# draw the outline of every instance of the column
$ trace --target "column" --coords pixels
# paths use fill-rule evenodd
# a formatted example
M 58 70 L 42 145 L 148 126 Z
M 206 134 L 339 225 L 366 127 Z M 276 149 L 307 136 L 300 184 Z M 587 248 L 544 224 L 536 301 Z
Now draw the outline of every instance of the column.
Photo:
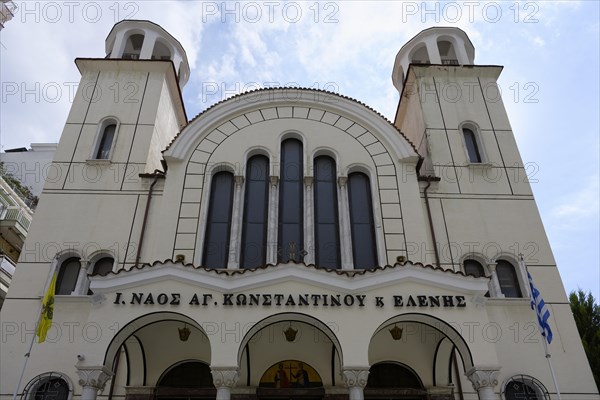
M 364 400 L 364 395 L 363 390 L 367 383 L 368 379 L 369 371 L 369 367 L 350 367 L 342 370 L 345 385 L 348 389 L 349 393 L 349 400 Z
M 147 59 L 147 60 L 151 59 L 155 44 L 158 34 L 147 29 L 144 33 L 144 39 L 142 47 L 140 53 L 140 59 Z
M 80 399 L 83 400 L 95 400 L 99 391 L 103 390 L 107 381 L 114 375 L 109 369 L 104 366 L 76 366 L 79 379 L 78 383 L 82 386 L 83 390 Z
M 353 262 L 352 243 L 350 225 L 350 221 L 349 206 L 347 186 L 348 177 L 338 177 L 339 195 L 339 213 L 340 235 L 341 255 L 342 269 L 353 269 Z
M 441 64 L 441 57 L 439 53 L 439 49 L 437 43 L 437 37 L 431 37 L 431 36 L 424 39 L 428 54 L 429 58 L 431 64 Z
M 313 188 L 314 176 L 305 176 L 304 179 L 305 191 L 304 206 L 305 210 L 304 217 L 304 247 L 297 250 L 300 252 L 306 251 L 306 255 L 302 259 L 307 264 L 314 264 L 315 260 L 314 226 L 314 199 Z
M 519 253 L 518 258 L 517 266 L 516 264 L 515 268 L 523 297 L 527 298 L 531 298 L 531 290 L 527 273 L 528 272 L 524 260 L 520 259 L 523 255 Z
M 487 266 L 490 272 L 490 297 L 504 298 L 505 297 L 502 293 L 497 274 L 496 269 L 497 264 L 495 263 L 488 263 Z
M 243 213 L 243 202 L 242 200 L 244 177 L 237 174 L 234 178 L 234 190 L 232 210 L 232 220 L 230 238 L 229 244 L 230 244 L 228 265 L 227 266 L 228 269 L 235 269 L 239 268 L 241 233 Z
M 126 45 L 125 40 L 125 32 L 121 32 L 119 33 L 118 33 L 113 44 L 113 46 L 111 50 L 110 48 L 111 53 L 110 58 L 122 58 L 123 53 Z
M 270 185 L 269 194 L 268 221 L 267 244 L 267 264 L 277 264 L 278 257 L 277 256 L 278 228 L 278 213 L 279 185 L 278 187 L 279 180 L 279 176 L 270 176 L 269 179 Z
M 479 400 L 497 400 L 498 398 L 495 392 L 494 387 L 498 385 L 498 379 L 500 367 L 483 367 L 479 366 L 470 369 L 466 372 L 467 378 L 472 382 L 473 388 L 478 392 Z
M 73 289 L 73 294 L 78 295 L 86 295 L 89 284 L 88 273 L 92 273 L 91 269 L 88 271 L 91 265 L 89 262 L 83 259 L 80 259 L 80 268 L 78 277 L 76 285 L 74 291 Z
M 465 43 L 461 39 L 457 39 L 453 38 L 452 42 L 454 49 L 456 55 L 460 65 L 467 65 L 471 64 L 468 57 L 465 47 Z
M 217 389 L 216 400 L 231 400 L 231 390 L 236 384 L 239 378 L 238 367 L 212 367 L 211 370 L 213 377 L 213 381 L 214 385 Z

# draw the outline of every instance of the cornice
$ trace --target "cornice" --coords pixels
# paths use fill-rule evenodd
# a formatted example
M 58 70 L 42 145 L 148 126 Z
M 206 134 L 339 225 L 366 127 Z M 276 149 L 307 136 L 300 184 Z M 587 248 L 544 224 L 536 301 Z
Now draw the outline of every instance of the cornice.
M 254 90 L 240 94 L 219 102 L 205 110 L 190 121 L 166 148 L 163 152 L 165 159 L 184 160 L 193 150 L 201 138 L 209 134 L 220 125 L 242 114 L 261 109 L 280 106 L 313 108 L 333 112 L 361 125 L 375 135 L 385 138 L 387 143 L 392 146 L 400 158 L 418 157 L 418 152 L 414 144 L 384 116 L 369 106 L 355 99 L 332 92 L 309 88 L 283 88 L 267 88 Z M 404 140 L 397 140 L 399 135 Z
M 210 269 L 166 260 L 106 275 L 90 277 L 92 290 L 96 293 L 104 293 L 133 288 L 149 284 L 172 280 L 216 291 L 245 291 L 287 282 L 294 282 L 312 285 L 328 290 L 356 293 L 408 282 L 417 283 L 474 295 L 483 295 L 488 289 L 488 278 L 477 278 L 465 275 L 461 272 L 456 272 L 422 264 L 409 262 L 367 270 L 336 270 L 320 268 L 313 265 L 291 263 L 265 266 L 260 268 L 235 270 L 227 269 Z

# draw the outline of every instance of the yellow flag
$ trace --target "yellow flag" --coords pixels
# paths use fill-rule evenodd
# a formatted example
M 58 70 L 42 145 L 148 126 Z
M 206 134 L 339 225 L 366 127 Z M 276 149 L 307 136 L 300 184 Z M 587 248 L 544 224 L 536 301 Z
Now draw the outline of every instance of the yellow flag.
M 57 276 L 56 271 L 53 276 L 47 291 L 43 298 L 41 315 L 37 330 L 38 342 L 41 343 L 45 341 L 47 333 L 51 326 L 53 316 L 54 306 L 55 288 Z

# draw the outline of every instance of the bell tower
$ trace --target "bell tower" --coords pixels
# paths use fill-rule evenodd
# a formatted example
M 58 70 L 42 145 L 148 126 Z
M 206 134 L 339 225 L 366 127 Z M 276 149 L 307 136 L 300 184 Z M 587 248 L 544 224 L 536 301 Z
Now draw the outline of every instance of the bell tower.
M 190 71 L 185 51 L 179 42 L 161 27 L 149 21 L 135 20 L 124 20 L 115 25 L 106 39 L 106 56 L 102 58 L 77 58 L 76 63 L 82 77 L 55 156 L 55 164 L 62 173 L 60 178 L 47 183 L 49 189 L 89 190 L 135 190 L 141 188 L 139 175 L 163 169 L 161 152 L 187 122 L 181 91 L 189 79 Z
M 525 253 L 527 242 L 547 243 L 528 179 L 502 99 L 497 81 L 504 67 L 494 65 L 475 65 L 475 48 L 464 31 L 453 27 L 434 27 L 420 32 L 400 49 L 395 60 L 392 76 L 393 83 L 401 95 L 394 123 L 416 147 L 422 158 L 418 168 L 423 206 L 429 218 L 424 222 L 429 232 L 429 242 L 425 256 L 414 255 L 415 260 L 457 270 L 463 270 L 462 254 L 472 253 L 483 254 L 492 271 L 495 260 L 504 255 L 514 253 L 513 261 L 520 252 Z M 549 250 L 542 257 L 549 266 L 555 263 Z M 518 269 L 519 278 L 525 288 L 527 280 L 525 272 Z M 487 221 L 483 225 L 475 221 Z M 517 225 L 524 228 L 515 231 Z
M 531 192 L 501 96 L 497 81 L 503 68 L 496 65 L 474 65 L 475 49 L 465 32 L 458 28 L 450 27 L 433 27 L 421 32 L 405 44 L 397 54 L 392 74 L 392 82 L 401 95 L 394 123 L 415 145 L 423 159 L 419 174 L 441 178 L 436 187 L 439 192 L 454 194 L 530 195 Z

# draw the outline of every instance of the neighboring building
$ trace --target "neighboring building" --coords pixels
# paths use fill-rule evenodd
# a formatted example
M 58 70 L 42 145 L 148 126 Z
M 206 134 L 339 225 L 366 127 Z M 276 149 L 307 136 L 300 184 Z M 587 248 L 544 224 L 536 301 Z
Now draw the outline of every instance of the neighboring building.
M 4 170 L 20 181 L 24 186 L 29 188 L 32 194 L 39 197 L 43 189 L 46 179 L 52 180 L 56 179 L 60 179 L 60 172 L 52 162 L 57 147 L 57 143 L 31 143 L 29 150 L 25 147 L 6 150 L 0 154 L 0 162 L 2 162 Z
M 0 30 L 2 30 L 7 22 L 13 18 L 17 8 L 16 4 L 10 0 L 0 0 Z
M 7 257 L 3 253 L 0 257 L 0 309 L 1 309 L 13 276 L 15 270 L 15 266 L 14 262 Z
M 15 266 L 18 260 L 31 223 L 33 212 L 26 203 L 27 200 L 10 185 L 10 177 L 0 176 L 0 307 L 1 309 L 15 270 Z
M 37 205 L 38 197 L 42 192 L 45 176 L 53 170 L 52 159 L 57 144 L 32 144 L 29 151 L 25 148 L 8 150 L 4 153 L 0 153 L 0 274 L 0 308 L 1 308 L 9 286 L 30 225 L 32 220 L 34 210 Z
M 52 395 L 54 400 L 115 398 L 142 400 L 176 398 L 258 399 L 553 400 L 557 397 L 530 302 L 527 274 L 517 255 L 521 253 L 550 310 L 553 339 L 550 349 L 563 400 L 599 400 L 598 394 L 501 99 L 488 99 L 483 89 L 494 85 L 503 67 L 474 65 L 474 47 L 464 32 L 456 28 L 431 28 L 420 33 L 399 50 L 392 78 L 401 95 L 394 124 L 361 102 L 343 96 L 312 89 L 282 88 L 248 92 L 220 102 L 188 122 L 180 91 L 190 76 L 186 54 L 179 42 L 157 25 L 146 21 L 123 21 L 115 25 L 106 41 L 106 58 L 75 60 L 83 77 L 53 160 L 61 178 L 47 182 L 3 309 L 0 377 L 1 399 L 8 399 L 16 385 L 40 310 L 40 299 L 55 268 L 58 272 L 53 323 L 45 343 L 34 345 L 17 395 L 28 400 Z M 140 88 L 129 101 L 114 102 L 113 96 L 84 96 L 82 87 L 107 91 L 116 85 Z M 472 88 L 469 96 L 450 96 L 452 87 Z

